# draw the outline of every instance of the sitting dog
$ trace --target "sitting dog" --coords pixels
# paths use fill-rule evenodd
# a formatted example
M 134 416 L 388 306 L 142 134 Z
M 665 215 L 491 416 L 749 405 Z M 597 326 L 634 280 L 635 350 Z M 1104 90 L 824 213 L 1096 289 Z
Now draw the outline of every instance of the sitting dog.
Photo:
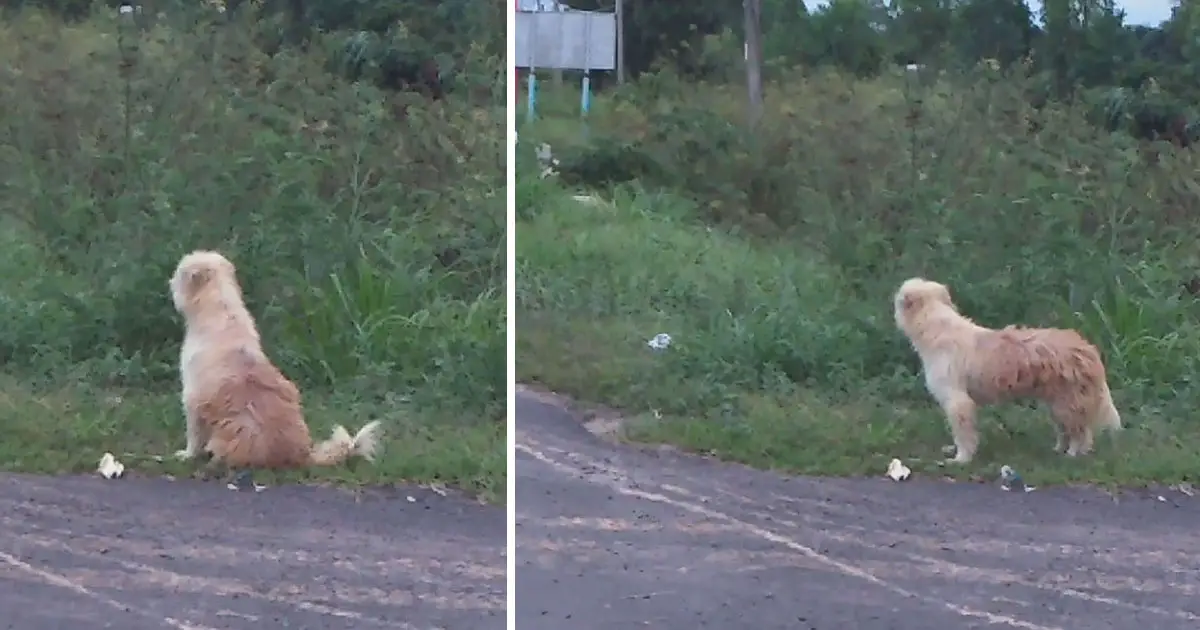
M 212 463 L 242 470 L 237 481 L 248 482 L 251 468 L 286 468 L 337 465 L 356 455 L 374 461 L 381 436 L 380 421 L 369 422 L 352 437 L 344 427 L 336 425 L 329 439 L 314 445 L 303 417 L 299 391 L 264 354 L 254 319 L 245 306 L 233 263 L 217 252 L 195 251 L 183 257 L 168 284 L 176 310 L 184 317 L 186 330 L 180 358 L 183 409 L 186 417 L 186 447 L 175 455 L 181 459 L 192 459 L 204 452 L 212 454 Z
M 1122 425 L 1106 381 L 1106 371 L 1098 350 L 1075 330 L 1011 327 L 995 330 L 980 326 L 958 312 L 945 285 L 920 278 L 906 279 L 894 296 L 894 314 L 897 327 L 904 333 L 921 359 L 927 388 L 946 414 L 954 438 L 954 463 L 967 463 L 974 457 L 979 440 L 975 425 L 976 407 L 1018 398 L 1036 399 L 1049 403 L 1056 430 L 1055 450 L 1073 457 L 1091 452 L 1096 432 L 1105 428 L 1119 430 Z

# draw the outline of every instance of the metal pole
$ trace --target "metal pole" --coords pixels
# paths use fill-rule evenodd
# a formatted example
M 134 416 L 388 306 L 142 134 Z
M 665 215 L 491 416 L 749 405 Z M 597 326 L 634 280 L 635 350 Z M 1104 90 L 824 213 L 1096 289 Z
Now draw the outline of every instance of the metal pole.
M 761 35 L 761 0 L 744 0 L 746 76 L 749 101 L 748 109 L 750 126 L 755 127 L 761 119 L 763 112 L 762 60 Z
M 513 86 L 513 107 L 515 108 L 519 101 L 520 85 L 519 66 L 517 61 L 514 61 Z M 512 18 L 515 24 L 517 17 L 517 13 L 520 9 L 520 0 L 514 0 L 514 12 Z M 514 29 L 514 38 L 515 36 L 515 27 Z
M 625 84 L 625 57 L 624 50 L 625 46 L 624 29 L 624 19 L 623 0 L 616 0 L 615 5 L 616 35 L 616 60 L 617 80 L 618 84 Z

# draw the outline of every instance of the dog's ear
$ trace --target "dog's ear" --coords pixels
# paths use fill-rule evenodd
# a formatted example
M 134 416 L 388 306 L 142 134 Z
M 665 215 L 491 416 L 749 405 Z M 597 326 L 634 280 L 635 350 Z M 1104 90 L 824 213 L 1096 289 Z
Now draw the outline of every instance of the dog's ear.
M 948 306 L 954 306 L 951 296 L 947 287 L 943 285 L 939 285 L 937 294 L 938 300 Z

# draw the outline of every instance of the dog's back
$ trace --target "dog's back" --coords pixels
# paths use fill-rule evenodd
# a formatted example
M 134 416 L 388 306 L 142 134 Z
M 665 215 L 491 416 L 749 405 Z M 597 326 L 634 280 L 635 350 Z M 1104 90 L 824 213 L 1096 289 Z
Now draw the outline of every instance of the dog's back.
M 197 375 L 202 381 L 195 386 L 192 399 L 197 419 L 211 429 L 211 436 L 207 447 L 214 457 L 230 466 L 279 467 L 303 466 L 308 463 L 311 438 L 303 418 L 298 389 L 255 347 L 235 345 L 223 348 L 212 347 L 196 358 L 204 369 Z
M 979 336 L 976 356 L 992 364 L 989 369 L 976 372 L 992 380 L 987 383 L 979 383 L 978 389 L 992 392 L 999 398 L 1033 397 L 1044 398 L 1057 398 L 1068 392 L 1083 399 L 1093 399 L 1102 393 L 1107 393 L 1106 372 L 1098 349 L 1076 331 L 1067 329 L 1008 327 Z

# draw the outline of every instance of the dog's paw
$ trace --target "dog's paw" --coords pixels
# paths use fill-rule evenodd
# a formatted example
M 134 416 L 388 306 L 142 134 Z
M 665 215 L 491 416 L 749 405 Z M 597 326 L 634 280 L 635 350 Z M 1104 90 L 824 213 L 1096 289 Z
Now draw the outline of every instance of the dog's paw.
M 973 460 L 973 455 L 959 450 L 954 456 L 946 460 L 948 464 L 959 466 L 968 464 Z
M 183 461 L 194 459 L 197 454 L 187 449 L 182 449 L 175 452 L 174 455 L 175 459 Z

